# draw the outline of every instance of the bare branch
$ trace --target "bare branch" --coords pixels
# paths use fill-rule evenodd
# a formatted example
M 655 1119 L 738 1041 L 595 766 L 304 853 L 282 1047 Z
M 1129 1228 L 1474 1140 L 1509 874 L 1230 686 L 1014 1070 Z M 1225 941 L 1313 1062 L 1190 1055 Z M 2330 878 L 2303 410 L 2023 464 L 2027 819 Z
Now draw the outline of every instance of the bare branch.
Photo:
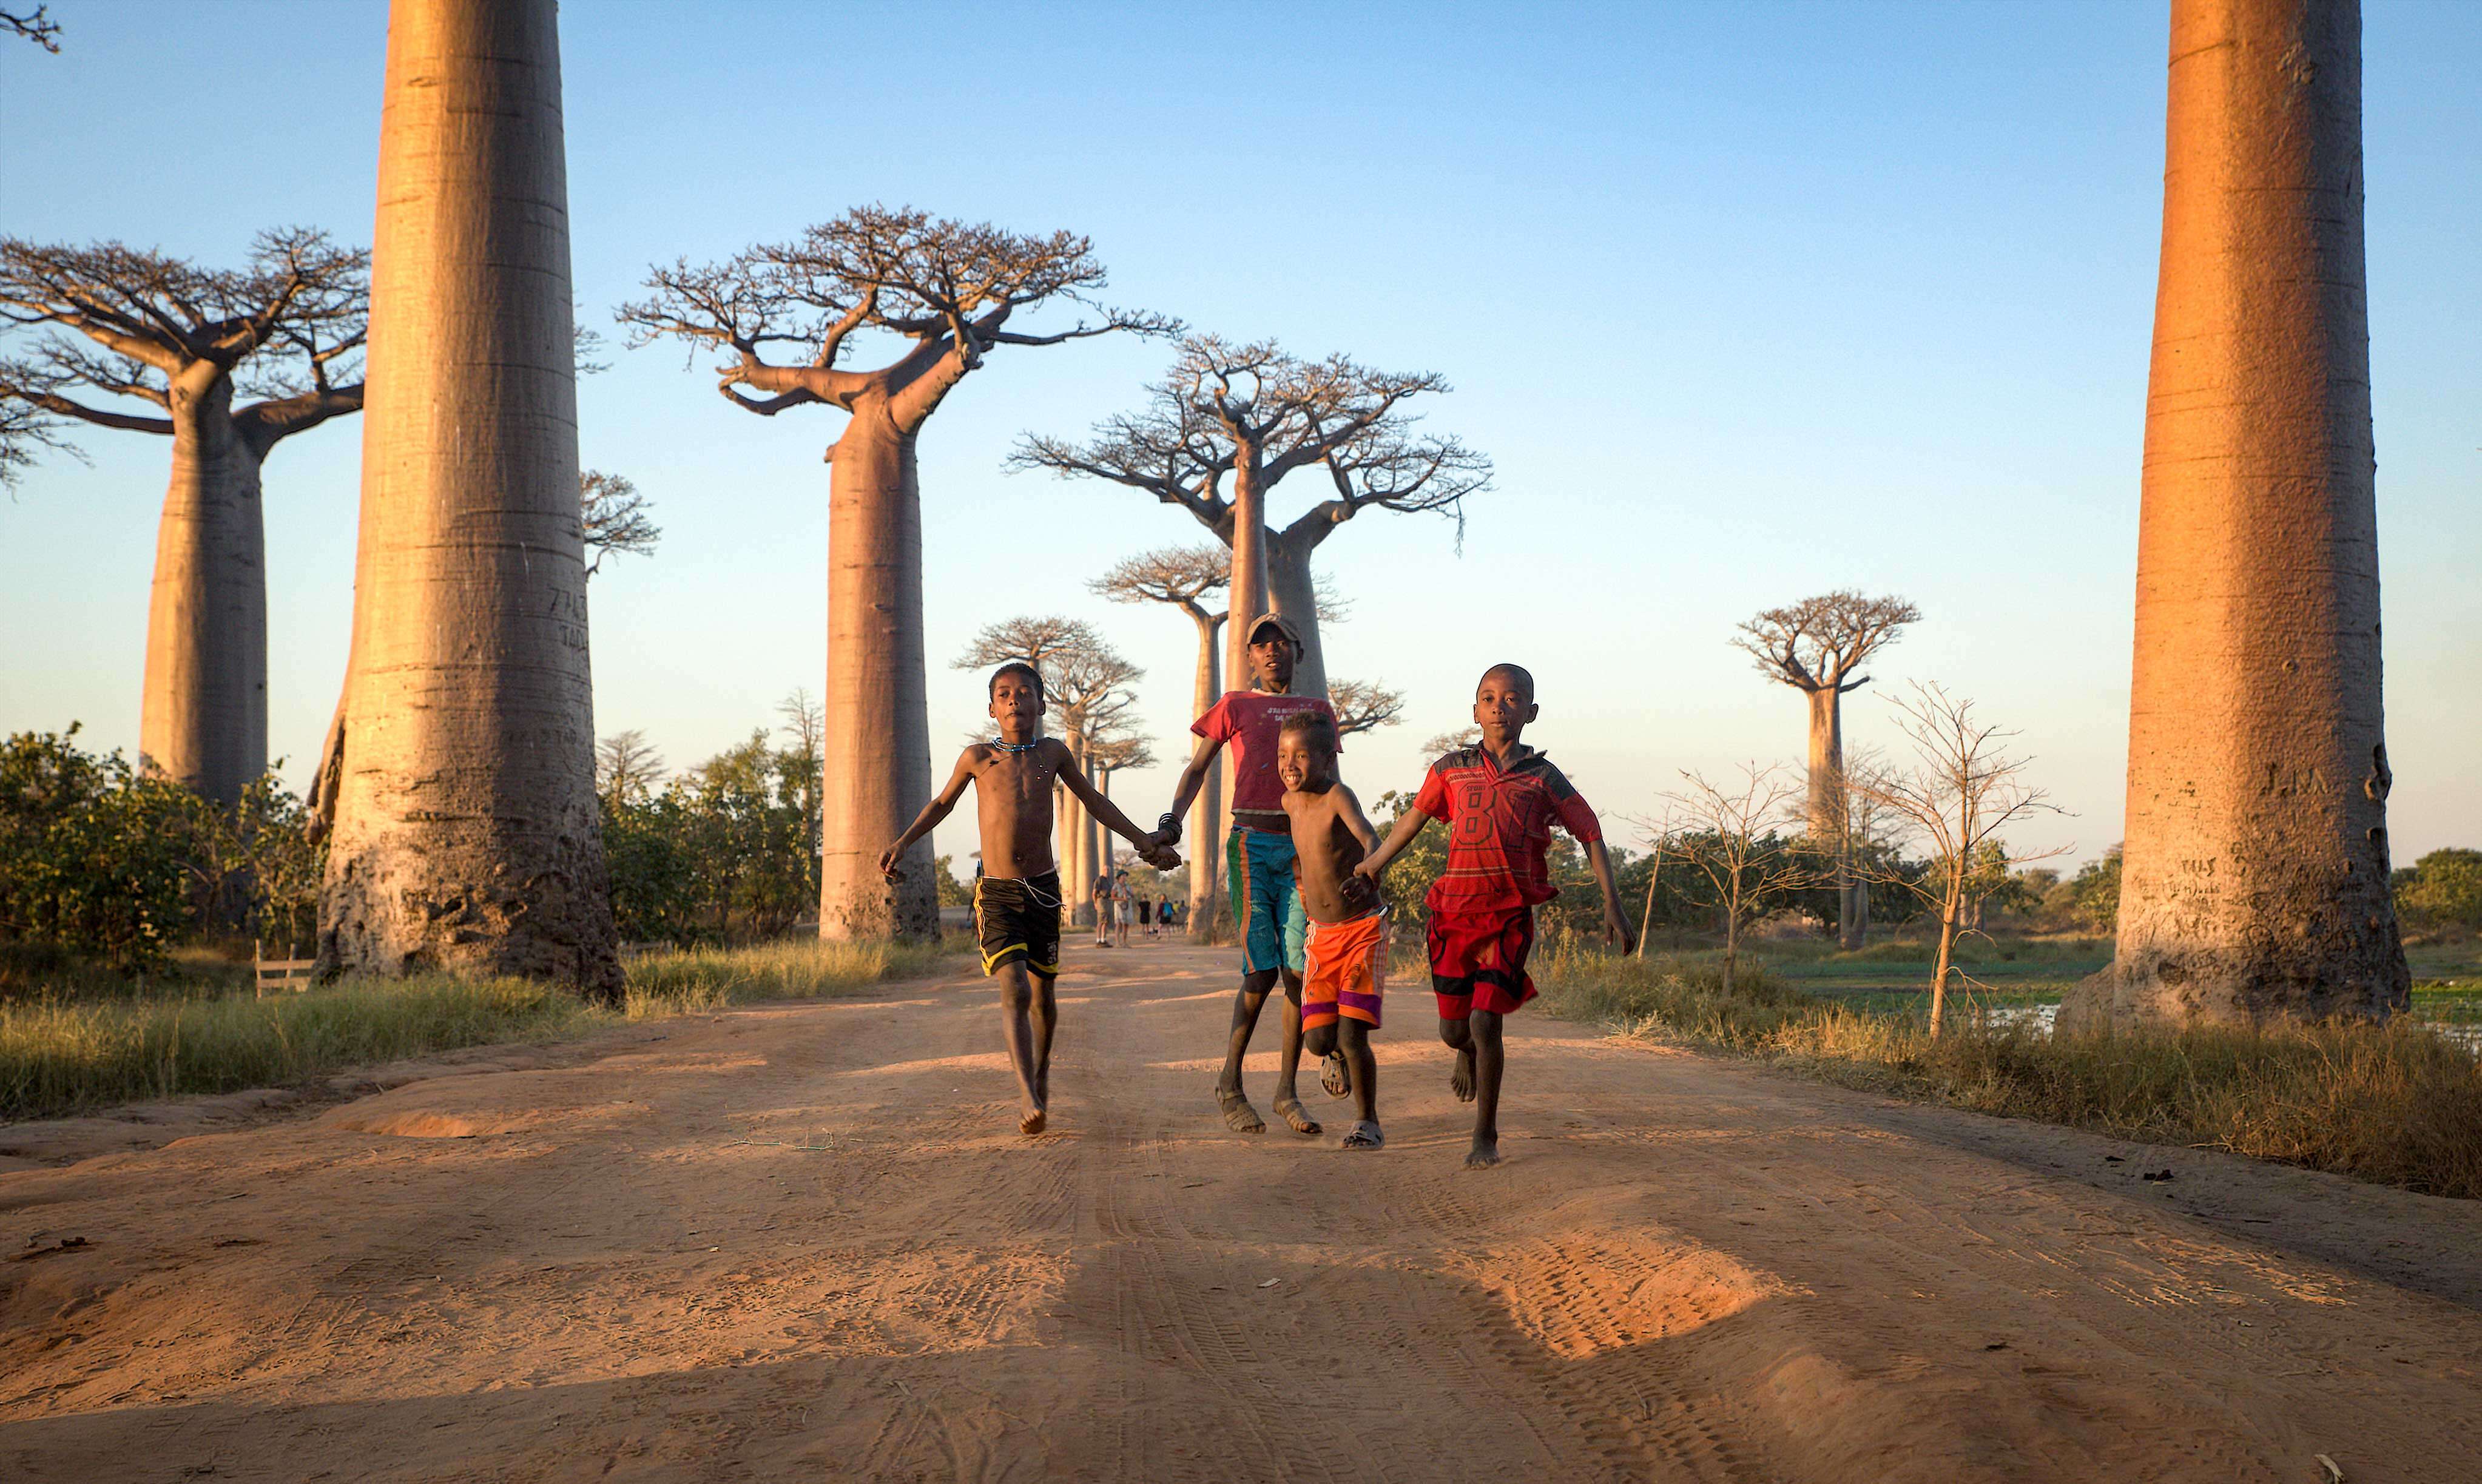
M 590 579 L 598 572 L 603 559 L 613 554 L 651 555 L 662 533 L 647 514 L 652 506 L 624 476 L 585 469 L 580 476 L 580 520 L 583 544 L 593 558 L 584 570 Z
M 1339 736 L 1348 736 L 1398 724 L 1405 702 L 1404 695 L 1376 682 L 1332 678 L 1329 683 L 1329 699 L 1336 720 L 1336 729 Z
M 60 53 L 59 38 L 62 33 L 59 24 L 47 18 L 48 5 L 39 5 L 29 13 L 0 9 L 0 29 L 27 40 L 55 55 Z

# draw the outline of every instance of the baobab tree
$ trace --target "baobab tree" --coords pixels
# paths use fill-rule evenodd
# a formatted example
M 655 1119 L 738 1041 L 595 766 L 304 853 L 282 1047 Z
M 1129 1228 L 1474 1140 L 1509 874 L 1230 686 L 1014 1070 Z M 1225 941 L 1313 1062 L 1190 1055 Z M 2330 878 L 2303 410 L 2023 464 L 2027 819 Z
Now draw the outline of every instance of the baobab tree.
M 30 12 L 0 10 L 0 30 L 31 41 L 56 56 L 61 50 L 59 42 L 61 27 L 47 16 L 48 5 L 39 5 Z
M 596 791 L 607 807 L 615 809 L 650 801 L 668 774 L 658 750 L 647 741 L 642 729 L 631 729 L 600 738 L 595 751 Z
M 1376 682 L 1340 679 L 1330 682 L 1329 690 L 1330 701 L 1336 719 L 1336 730 L 1339 737 L 1353 735 L 1398 724 L 1405 702 L 1404 695 Z
M 2409 1005 L 2409 977 L 2390 892 L 2386 804 L 2392 779 L 2385 749 L 2363 222 L 2360 9 L 2355 0 L 2176 0 L 2171 9 L 2163 225 L 2142 478 L 2125 844 L 2115 963 L 2066 996 L 2063 1025 L 2129 1020 L 2255 1021 L 2276 1017 L 2387 1016 Z
M 172 469 L 161 513 L 149 612 L 139 748 L 149 768 L 226 806 L 267 769 L 267 632 L 262 466 L 278 442 L 363 406 L 357 362 L 366 332 L 369 256 L 310 229 L 263 232 L 241 269 L 218 270 L 111 241 L 78 248 L 0 237 L 0 328 L 14 354 L 0 361 L 0 482 L 21 472 L 36 445 L 74 451 L 67 431 L 79 425 L 168 437 Z M 89 400 L 93 395 L 147 409 L 142 412 Z
M 1172 606 L 1189 618 L 1197 632 L 1198 655 L 1194 676 L 1192 716 L 1203 715 L 1223 694 L 1218 633 L 1228 618 L 1228 608 L 1210 608 L 1205 599 L 1228 587 L 1229 572 L 1229 553 L 1215 544 L 1165 547 L 1125 559 L 1089 586 L 1092 590 L 1118 602 L 1152 602 Z M 1212 846 L 1224 837 L 1222 767 L 1210 773 L 1194 805 L 1188 828 L 1191 839 L 1207 842 L 1210 848 L 1194 851 L 1190 861 L 1188 928 L 1193 937 L 1208 936 L 1221 910 L 1221 852 Z
M 598 572 L 604 559 L 613 554 L 651 555 L 662 533 L 650 517 L 651 504 L 625 476 L 587 469 L 580 474 L 580 518 L 582 548 L 593 556 L 584 570 L 589 580 Z
M 1837 590 L 1784 607 L 1766 610 L 1742 624 L 1734 645 L 1755 656 L 1760 674 L 1804 693 L 1809 708 L 1806 828 L 1812 842 L 1834 853 L 1838 945 L 1851 950 L 1862 946 L 1867 924 L 1868 894 L 1852 870 L 1845 821 L 1846 790 L 1840 720 L 1842 696 L 1870 682 L 1859 669 L 1921 615 L 1914 605 L 1897 596 L 1870 597 L 1853 590 Z
M 1159 315 L 1102 307 L 1091 297 L 1107 279 L 1086 238 L 1064 232 L 1036 236 L 875 204 L 809 228 L 792 242 L 759 245 L 718 264 L 656 267 L 647 281 L 649 297 L 620 311 L 636 346 L 666 337 L 728 353 L 719 378 L 722 395 L 745 411 L 769 417 L 793 408 L 821 405 L 849 414 L 832 448 L 825 814 L 820 931 L 828 939 L 936 936 L 938 920 L 929 840 L 893 885 L 877 870 L 878 851 L 909 826 L 932 794 L 923 645 L 921 520 L 915 447 L 924 425 L 955 385 L 1000 347 L 1045 346 L 1112 332 L 1173 333 L 1178 322 Z M 1056 303 L 1083 305 L 1091 316 L 1046 334 L 1013 328 L 1020 312 Z M 893 336 L 903 348 L 873 370 L 838 364 L 859 336 Z M 796 347 L 802 360 L 783 364 L 764 358 L 773 346 Z
M 1012 457 L 1012 466 L 1111 481 L 1185 510 L 1230 550 L 1229 608 L 1246 620 L 1270 609 L 1284 614 L 1301 633 L 1304 650 L 1291 686 L 1296 694 L 1327 695 L 1312 555 L 1335 529 L 1366 509 L 1439 513 L 1462 524 L 1462 500 L 1490 486 L 1491 462 L 1454 438 L 1418 435 L 1408 402 L 1450 389 L 1437 373 L 1381 373 L 1335 355 L 1314 362 L 1286 354 L 1271 341 L 1236 345 L 1211 335 L 1184 337 L 1173 368 L 1149 389 L 1146 407 L 1103 421 L 1086 445 L 1028 435 Z M 1270 523 L 1269 495 L 1284 477 L 1315 465 L 1326 470 L 1328 496 L 1280 528 Z M 1247 674 L 1245 623 L 1233 623 L 1227 633 L 1226 674 Z
M 323 968 L 395 973 L 430 967 L 552 978 L 611 998 L 621 987 L 598 819 L 575 416 L 575 374 L 556 0 L 393 0 L 385 63 L 371 281 L 369 371 L 353 637 L 344 694 L 313 786 L 314 808 L 332 821 L 320 932 Z
M 1109 798 L 1111 778 L 1116 773 L 1151 767 L 1156 763 L 1149 738 L 1116 726 L 1110 730 L 1091 738 L 1087 746 L 1089 774 L 1100 793 Z M 1096 869 L 1107 878 L 1115 873 L 1117 837 L 1089 815 L 1088 826 L 1097 843 Z
M 1909 697 L 1890 698 L 1899 729 L 1916 754 L 1911 769 L 1874 767 L 1851 780 L 1856 798 L 1883 811 L 1929 848 L 1932 869 L 1923 877 L 1872 864 L 1865 874 L 1913 892 L 1939 914 L 1939 931 L 1928 1002 L 1928 1029 L 1934 1039 L 1942 1033 L 1958 934 L 1968 926 L 1969 882 L 1987 861 L 2003 873 L 2013 865 L 2064 854 L 2069 847 L 2024 854 L 2008 851 L 2001 832 L 2041 814 L 2063 812 L 2022 777 L 2029 760 L 2005 750 L 2014 733 L 1975 718 L 1972 701 L 1952 697 L 1938 685 L 1915 682 Z

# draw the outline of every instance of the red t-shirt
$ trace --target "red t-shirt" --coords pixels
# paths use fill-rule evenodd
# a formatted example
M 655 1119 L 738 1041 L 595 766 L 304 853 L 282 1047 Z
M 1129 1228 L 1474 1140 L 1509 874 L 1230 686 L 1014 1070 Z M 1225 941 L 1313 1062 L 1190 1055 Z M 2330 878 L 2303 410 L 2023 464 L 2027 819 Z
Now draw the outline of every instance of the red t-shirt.
M 1431 766 L 1413 807 L 1451 827 L 1446 868 L 1426 893 L 1425 904 L 1434 914 L 1504 911 L 1550 900 L 1558 893 L 1549 881 L 1546 859 L 1551 825 L 1557 823 L 1583 845 L 1602 839 L 1597 815 L 1546 756 L 1531 752 L 1504 769 L 1479 745 L 1447 754 Z
M 1289 833 L 1290 825 L 1281 800 L 1286 789 L 1276 769 L 1279 734 L 1286 719 L 1307 711 L 1324 715 L 1333 723 L 1334 713 L 1327 701 L 1317 697 L 1252 691 L 1227 691 L 1209 710 L 1193 723 L 1192 731 L 1199 736 L 1226 743 L 1229 751 L 1234 823 L 1256 830 Z

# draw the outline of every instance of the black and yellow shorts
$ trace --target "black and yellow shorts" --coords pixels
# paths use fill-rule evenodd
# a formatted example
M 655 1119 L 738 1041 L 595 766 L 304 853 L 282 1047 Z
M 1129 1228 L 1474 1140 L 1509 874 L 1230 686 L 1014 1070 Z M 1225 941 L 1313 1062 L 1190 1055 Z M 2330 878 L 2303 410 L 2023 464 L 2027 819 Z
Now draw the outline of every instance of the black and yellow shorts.
M 977 878 L 974 890 L 975 920 L 985 972 L 992 975 L 1013 957 L 1022 957 L 1033 973 L 1056 977 L 1060 962 L 1061 900 L 1058 873 L 1050 871 L 1030 879 Z

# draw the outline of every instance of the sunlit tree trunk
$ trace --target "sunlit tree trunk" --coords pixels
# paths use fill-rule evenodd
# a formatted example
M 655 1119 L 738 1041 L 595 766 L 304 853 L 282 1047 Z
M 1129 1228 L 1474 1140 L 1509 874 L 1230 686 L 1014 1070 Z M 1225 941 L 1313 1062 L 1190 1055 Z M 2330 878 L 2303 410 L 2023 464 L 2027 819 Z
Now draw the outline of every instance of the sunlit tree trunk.
M 1648 943 L 1651 937 L 1652 915 L 1657 901 L 1657 889 L 1664 852 L 1663 839 L 1657 838 L 1653 844 L 1649 881 L 1639 939 L 1634 955 L 1641 960 L 1648 955 Z
M 1254 458 L 1246 454 L 1235 461 L 1228 546 L 1232 557 L 1228 596 L 1230 618 L 1226 638 L 1226 673 L 1236 687 L 1247 686 L 1253 674 L 1249 658 L 1250 623 L 1271 608 L 1264 509 L 1264 490 Z
M 1288 619 L 1300 633 L 1304 651 L 1296 666 L 1291 690 L 1296 694 L 1326 698 L 1328 690 L 1311 560 L 1316 544 L 1304 537 L 1273 532 L 1264 542 L 1265 569 L 1270 608 Z
M 334 818 L 323 903 L 322 959 L 330 967 L 395 974 L 427 967 L 549 977 L 612 996 L 620 985 L 594 787 L 594 735 L 575 424 L 573 340 L 555 0 L 396 0 L 391 13 L 380 146 L 356 606 L 347 688 L 332 753 Z
M 1862 947 L 1867 913 L 1866 891 L 1853 870 L 1847 817 L 1848 800 L 1840 735 L 1840 691 L 1833 683 L 1808 690 L 1809 721 L 1806 819 L 1809 837 L 1835 852 L 1833 884 L 1837 903 L 1837 939 L 1842 949 Z
M 1220 759 L 1209 771 L 1193 804 L 1187 829 L 1190 842 L 1187 929 L 1190 937 L 1202 939 L 1212 934 L 1215 917 L 1222 910 L 1224 760 Z M 1203 716 L 1221 697 L 1222 687 L 1217 642 L 1218 619 L 1194 608 L 1192 615 L 1199 636 L 1199 651 L 1194 680 L 1192 716 Z
M 930 838 L 917 841 L 902 866 L 903 880 L 890 883 L 877 868 L 878 851 L 904 831 L 931 797 L 916 435 L 898 426 L 883 394 L 859 399 L 832 459 L 828 655 L 825 703 L 820 933 L 829 940 L 937 937 L 937 917 Z
M 2163 231 L 2142 490 L 2126 836 L 2116 963 L 2071 994 L 2062 1022 L 2257 1020 L 2275 1016 L 2386 1016 L 2409 1003 L 2409 980 L 2389 888 L 2378 573 L 2364 269 L 2359 6 L 2352 0 L 2175 0 L 2172 10 Z
M 171 379 L 172 472 L 161 517 L 149 609 L 140 748 L 150 768 L 227 807 L 265 770 L 268 761 L 266 582 L 261 490 L 261 456 L 233 420 L 230 378 L 218 374 L 207 380 L 196 368 Z

